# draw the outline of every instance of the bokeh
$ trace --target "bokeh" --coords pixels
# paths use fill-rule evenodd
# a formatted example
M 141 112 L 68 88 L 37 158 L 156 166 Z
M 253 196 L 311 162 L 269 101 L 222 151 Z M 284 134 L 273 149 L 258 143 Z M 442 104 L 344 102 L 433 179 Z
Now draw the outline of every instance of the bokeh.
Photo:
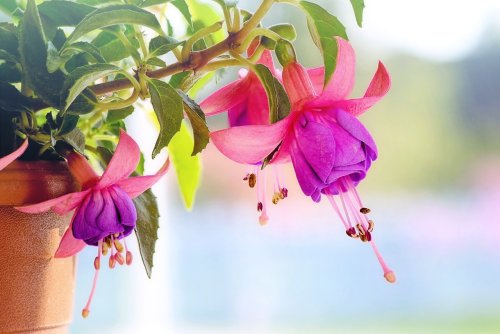
M 433 1 L 366 0 L 365 21 L 362 29 L 356 26 L 349 1 L 317 1 L 337 14 L 347 26 L 350 38 L 357 52 L 357 81 L 354 96 L 362 95 L 380 59 L 385 63 L 392 76 L 393 84 L 390 95 L 360 118 L 376 138 L 380 154 L 359 190 L 376 224 L 374 235 L 382 252 L 399 279 L 395 285 L 387 284 L 369 247 L 346 237 L 342 225 L 326 201 L 316 204 L 302 195 L 290 165 L 285 171 L 290 197 L 270 209 L 270 224 L 264 228 L 258 225 L 255 192 L 242 181 L 247 168 L 227 160 L 210 145 L 203 159 L 203 182 L 192 212 L 185 212 L 173 172 L 155 189 L 162 206 L 161 228 L 152 280 L 146 278 L 137 250 L 134 266 L 102 271 L 90 318 L 83 320 L 79 314 L 90 290 L 94 250 L 86 249 L 79 258 L 78 288 L 72 333 L 208 333 L 500 333 L 500 99 L 500 6 L 496 0 L 460 1 L 447 0 Z M 303 15 L 292 7 L 280 5 L 273 9 L 265 23 L 294 22 L 299 33 L 296 45 L 301 61 L 308 66 L 319 66 L 321 57 L 310 40 Z M 129 124 L 134 137 L 147 143 L 151 142 L 144 127 L 137 116 Z M 198 99 L 236 77 L 235 71 L 227 71 L 222 80 L 201 93 Z M 214 128 L 224 128 L 226 118 L 222 116 L 210 121 Z M 259 1 L 240 1 L 242 7 L 254 9 Z

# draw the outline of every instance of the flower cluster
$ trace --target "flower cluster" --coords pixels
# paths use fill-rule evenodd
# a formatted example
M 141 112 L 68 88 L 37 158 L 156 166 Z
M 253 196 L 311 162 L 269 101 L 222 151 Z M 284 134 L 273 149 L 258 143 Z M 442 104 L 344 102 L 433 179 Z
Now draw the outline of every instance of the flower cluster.
M 385 278 L 390 282 L 395 282 L 395 275 L 384 262 L 372 238 L 374 223 L 367 216 L 370 210 L 364 206 L 355 187 L 365 176 L 372 163 L 377 157 L 377 147 L 371 135 L 356 117 L 378 102 L 390 89 L 390 78 L 383 64 L 379 63 L 378 69 L 363 97 L 355 99 L 347 99 L 354 86 L 355 64 L 355 54 L 350 44 L 344 39 L 336 37 L 338 52 L 336 69 L 328 85 L 323 88 L 325 68 L 306 69 L 296 61 L 286 64 L 281 75 L 274 68 L 269 54 L 265 54 L 261 61 L 271 68 L 274 75 L 283 83 L 292 105 L 291 112 L 287 117 L 273 124 L 269 122 L 269 109 L 264 89 L 254 74 L 241 74 L 242 78 L 216 92 L 201 103 L 209 115 L 227 111 L 231 127 L 211 133 L 211 140 L 223 154 L 234 161 L 252 166 L 248 179 L 251 186 L 257 182 L 259 190 L 258 210 L 263 211 L 259 221 L 267 221 L 264 190 L 265 176 L 259 169 L 265 158 L 271 156 L 270 165 L 274 168 L 291 161 L 303 193 L 319 203 L 322 195 L 327 197 L 345 227 L 347 235 L 371 244 L 383 269 Z M 273 201 L 288 196 L 288 191 L 281 184 L 278 176 Z

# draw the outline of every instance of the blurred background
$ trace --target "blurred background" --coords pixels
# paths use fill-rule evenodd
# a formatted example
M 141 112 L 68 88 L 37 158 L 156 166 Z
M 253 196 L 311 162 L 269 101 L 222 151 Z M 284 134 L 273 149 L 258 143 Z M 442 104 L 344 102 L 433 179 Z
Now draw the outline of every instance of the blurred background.
M 336 14 L 348 28 L 348 33 L 357 53 L 357 82 L 354 97 L 363 95 L 380 58 L 392 75 L 392 89 L 382 102 L 361 117 L 379 145 L 380 157 L 358 190 L 376 222 L 375 237 L 381 251 L 399 279 L 395 285 L 387 284 L 369 247 L 346 237 L 342 225 L 326 201 L 316 204 L 302 195 L 290 165 L 286 172 L 290 197 L 271 209 L 268 227 L 259 227 L 255 192 L 242 181 L 247 169 L 226 159 L 210 145 L 203 157 L 203 181 L 193 211 L 185 212 L 173 172 L 155 189 L 162 206 L 162 220 L 152 280 L 147 279 L 137 252 L 133 267 L 102 271 L 90 318 L 84 320 L 79 316 L 91 286 L 94 252 L 88 248 L 79 258 L 78 288 L 72 333 L 223 333 L 500 333 L 500 3 L 496 0 L 461 1 L 451 0 L 432 1 L 367 0 L 363 29 L 357 28 L 349 0 L 318 2 Z M 292 7 L 277 4 L 264 23 L 293 22 L 300 33 L 296 45 L 301 60 L 308 66 L 320 66 L 321 57 L 310 40 L 303 15 Z M 137 117 L 129 123 L 135 138 L 151 143 L 155 139 L 147 137 Z M 223 79 L 200 95 L 197 100 L 236 77 L 235 71 L 227 71 Z M 260 1 L 241 0 L 241 7 L 253 10 Z M 223 116 L 211 121 L 214 128 L 222 128 L 226 122 Z

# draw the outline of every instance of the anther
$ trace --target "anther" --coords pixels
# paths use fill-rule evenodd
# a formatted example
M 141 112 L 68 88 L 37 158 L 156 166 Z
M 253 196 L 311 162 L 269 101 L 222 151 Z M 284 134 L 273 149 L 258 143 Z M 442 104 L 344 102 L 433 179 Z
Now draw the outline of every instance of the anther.
M 105 256 L 108 254 L 109 247 L 107 243 L 108 242 L 104 242 L 102 245 L 102 255 Z
M 95 270 L 100 270 L 100 258 L 98 257 L 96 257 L 94 261 L 94 266 Z
M 248 176 L 248 183 L 250 188 L 254 188 L 256 184 L 257 180 L 257 178 L 256 174 L 253 173 Z
M 114 241 L 114 245 L 116 249 L 119 253 L 122 253 L 124 249 L 124 248 L 120 241 L 116 239 Z
M 370 213 L 372 211 L 368 208 L 364 207 L 360 209 L 360 213 L 365 214 L 365 215 Z
M 369 224 L 368 228 L 368 232 L 373 232 L 374 228 L 374 222 L 372 220 L 368 220 L 368 224 Z
M 109 267 L 110 269 L 114 269 L 115 265 L 116 265 L 116 261 L 114 256 L 111 255 L 109 258 Z
M 274 204 L 278 204 L 278 203 L 282 198 L 283 200 L 281 193 L 277 192 L 273 194 L 272 203 Z
M 262 202 L 258 202 L 257 207 L 257 211 L 260 212 L 263 210 L 263 204 Z
M 243 181 L 248 181 L 249 179 L 250 174 L 246 174 L 246 175 L 243 179 Z
M 82 316 L 83 318 L 87 318 L 89 316 L 90 310 L 86 309 L 83 309 L 82 312 Z
M 118 261 L 118 264 L 122 265 L 126 262 L 125 261 L 121 253 L 116 253 L 114 257 L 116 261 L 117 263 Z
M 359 236 L 356 232 L 355 228 L 353 227 L 352 227 L 347 230 L 346 229 L 346 233 L 349 237 L 354 238 L 359 238 Z
M 286 188 L 281 188 L 280 192 L 281 190 L 282 199 L 287 198 L 288 196 L 288 189 Z
M 393 271 L 389 271 L 385 273 L 384 276 L 387 281 L 387 282 L 391 283 L 395 283 L 396 281 L 396 277 Z
M 356 230 L 357 229 L 360 236 L 365 236 L 365 230 L 362 225 L 358 223 L 356 226 Z M 362 239 L 363 241 L 363 238 Z
M 128 251 L 126 253 L 126 264 L 130 266 L 132 264 L 133 260 L 133 256 L 132 252 Z

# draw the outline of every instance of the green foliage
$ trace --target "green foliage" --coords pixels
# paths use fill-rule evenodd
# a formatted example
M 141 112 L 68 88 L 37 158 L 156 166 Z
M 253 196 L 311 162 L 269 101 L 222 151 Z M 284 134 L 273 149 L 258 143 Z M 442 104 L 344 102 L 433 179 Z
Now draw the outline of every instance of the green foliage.
M 158 238 L 159 218 L 160 217 L 156 198 L 150 189 L 138 197 L 133 200 L 137 213 L 137 221 L 135 231 L 139 246 L 141 257 L 148 277 L 151 278 L 153 265 L 153 258 L 155 251 L 155 245 Z
M 359 27 L 362 27 L 363 16 L 363 12 L 365 7 L 364 0 L 350 0 L 351 2 L 351 4 L 355 13 L 356 20 Z
M 337 18 L 318 5 L 307 1 L 300 1 L 300 5 L 308 15 L 308 26 L 312 37 L 315 43 L 322 52 L 324 62 L 325 72 L 324 87 L 328 84 L 334 72 L 336 65 L 338 49 L 334 36 L 339 36 L 347 40 L 345 28 Z
M 181 97 L 183 101 L 184 109 L 188 117 L 192 127 L 194 136 L 194 145 L 192 155 L 193 156 L 201 152 L 205 149 L 209 142 L 209 130 L 206 121 L 205 115 L 198 104 L 193 101 L 188 95 L 179 90 L 178 92 Z
M 176 171 L 180 191 L 185 205 L 187 209 L 191 209 L 193 205 L 195 197 L 201 178 L 201 161 L 199 156 L 190 154 L 191 150 L 193 149 L 194 143 L 193 137 L 185 123 L 183 123 L 180 130 L 172 139 L 168 147 L 169 155 L 171 161 Z
M 285 90 L 279 81 L 279 80 L 274 77 L 271 72 L 268 68 L 261 64 L 258 64 L 253 67 L 255 72 L 258 76 L 262 83 L 265 89 L 268 98 L 270 117 L 270 122 L 275 123 L 284 118 L 290 113 L 291 105 Z
M 151 102 L 160 126 L 160 133 L 156 143 L 152 154 L 153 158 L 165 147 L 167 147 L 171 139 L 179 130 L 181 126 L 183 118 L 183 102 L 182 98 L 170 84 L 156 79 L 152 79 L 148 81 L 148 86 L 151 97 Z

